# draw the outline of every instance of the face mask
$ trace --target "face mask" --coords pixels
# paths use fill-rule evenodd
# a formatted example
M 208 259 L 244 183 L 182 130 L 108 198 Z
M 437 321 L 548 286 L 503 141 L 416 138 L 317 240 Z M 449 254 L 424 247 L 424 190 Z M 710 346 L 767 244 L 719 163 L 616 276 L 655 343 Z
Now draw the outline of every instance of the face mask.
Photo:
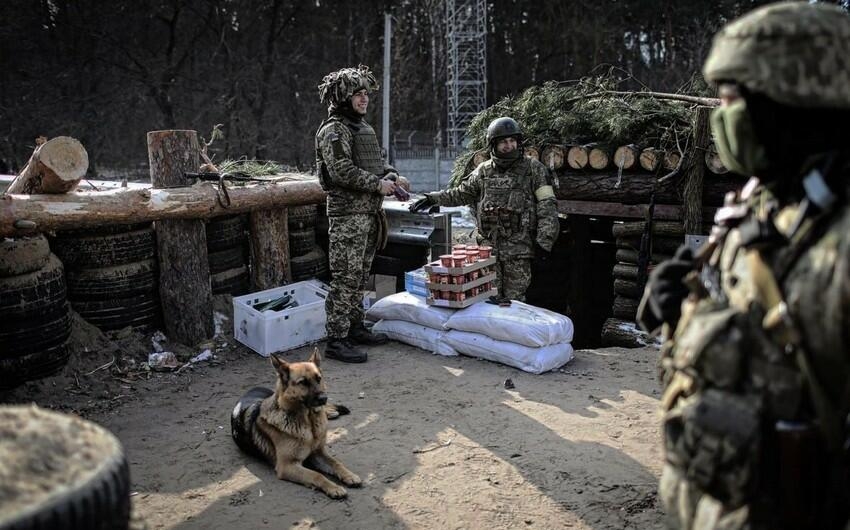
M 752 176 L 767 168 L 767 159 L 764 147 L 759 142 L 755 134 L 750 116 L 744 99 L 739 99 L 727 106 L 717 108 L 712 112 L 710 121 L 719 157 L 725 166 L 730 170 L 743 176 Z

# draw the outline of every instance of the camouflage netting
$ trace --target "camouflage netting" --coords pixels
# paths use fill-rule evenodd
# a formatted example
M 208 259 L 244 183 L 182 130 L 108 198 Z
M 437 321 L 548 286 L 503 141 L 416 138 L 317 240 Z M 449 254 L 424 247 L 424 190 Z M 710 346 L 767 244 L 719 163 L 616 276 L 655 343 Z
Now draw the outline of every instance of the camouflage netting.
M 548 82 L 542 85 L 529 88 L 517 97 L 506 97 L 477 115 L 466 130 L 470 140 L 469 149 L 456 158 L 449 186 L 455 186 L 461 181 L 467 164 L 475 151 L 486 147 L 486 127 L 493 119 L 509 115 L 518 121 L 524 132 L 526 145 L 540 146 L 549 143 L 582 145 L 592 142 L 601 142 L 616 145 L 633 144 L 671 149 L 676 149 L 678 140 L 682 149 L 692 133 L 693 104 L 641 95 L 598 94 L 617 90 L 617 82 L 611 75 L 584 79 L 571 83 Z

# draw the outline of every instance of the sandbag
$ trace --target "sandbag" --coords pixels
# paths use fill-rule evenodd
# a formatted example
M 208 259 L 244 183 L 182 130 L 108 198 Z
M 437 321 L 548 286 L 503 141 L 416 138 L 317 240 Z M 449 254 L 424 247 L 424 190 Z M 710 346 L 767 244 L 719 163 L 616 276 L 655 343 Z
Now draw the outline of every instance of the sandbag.
M 434 329 L 443 330 L 446 322 L 454 314 L 455 310 L 451 309 L 435 307 L 427 305 L 424 299 L 407 292 L 401 292 L 380 299 L 367 310 L 365 318 L 371 321 L 388 320 L 400 320 L 417 324 Z
M 531 347 L 540 347 L 554 344 L 571 342 L 573 338 L 573 323 L 568 317 L 551 311 L 513 300 L 510 307 L 503 307 L 483 302 L 479 302 L 462 310 L 457 310 L 445 324 L 445 328 L 485 335 L 494 339 L 516 343 Z
M 373 332 L 386 334 L 390 339 L 417 347 L 435 354 L 445 356 L 457 356 L 458 352 L 445 341 L 445 336 L 447 332 L 400 320 L 381 320 L 372 327 Z
M 556 369 L 570 361 L 573 357 L 573 347 L 567 342 L 540 347 L 529 347 L 511 342 L 496 340 L 481 334 L 451 330 L 446 333 L 444 340 L 459 353 L 501 363 L 528 372 L 539 374 Z

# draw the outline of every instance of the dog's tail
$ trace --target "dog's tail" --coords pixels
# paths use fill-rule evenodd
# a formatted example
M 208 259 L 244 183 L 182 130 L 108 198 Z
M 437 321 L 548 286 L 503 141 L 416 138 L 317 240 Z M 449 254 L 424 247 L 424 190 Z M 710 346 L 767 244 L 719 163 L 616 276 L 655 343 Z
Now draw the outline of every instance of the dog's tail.
M 324 406 L 328 420 L 332 420 L 344 415 L 350 414 L 350 409 L 343 405 L 335 404 L 328 404 Z
M 259 415 L 262 401 L 273 394 L 273 390 L 263 387 L 255 387 L 242 396 L 234 407 L 231 416 L 231 434 L 238 447 L 246 453 L 262 458 L 268 457 L 256 446 L 254 437 L 257 419 Z

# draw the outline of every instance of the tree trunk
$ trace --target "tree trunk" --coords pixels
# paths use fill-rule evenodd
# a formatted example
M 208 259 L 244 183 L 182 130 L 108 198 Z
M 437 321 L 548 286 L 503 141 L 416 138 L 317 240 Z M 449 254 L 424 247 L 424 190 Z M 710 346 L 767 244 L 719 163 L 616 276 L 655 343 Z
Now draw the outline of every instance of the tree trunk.
M 608 318 L 603 325 L 601 338 L 603 346 L 615 346 L 629 348 L 637 348 L 644 347 L 654 342 L 653 338 L 638 328 L 634 322 L 612 318 Z
M 563 145 L 550 144 L 543 147 L 541 154 L 541 162 L 551 170 L 556 170 L 562 168 L 564 164 L 566 156 L 566 150 Z
M 693 131 L 693 147 L 690 151 L 687 160 L 687 176 L 683 189 L 684 225 L 686 234 L 704 234 L 702 219 L 702 211 L 704 199 L 704 175 L 705 171 L 704 156 L 698 156 L 706 152 L 710 143 L 709 116 L 710 111 L 708 107 L 703 106 L 696 109 L 695 124 Z
M 72 137 L 60 136 L 38 144 L 27 164 L 22 171 L 6 190 L 6 194 L 16 194 L 65 193 L 74 189 L 87 171 L 89 166 L 88 154 L 80 142 Z
M 614 154 L 614 163 L 615 167 L 625 169 L 632 169 L 638 166 L 638 162 L 641 152 L 639 148 L 633 144 L 622 146 L 617 148 Z
M 20 225 L 22 221 L 33 221 L 37 231 L 61 230 L 115 224 L 129 224 L 166 219 L 204 219 L 256 210 L 265 210 L 305 204 L 315 204 L 324 201 L 325 194 L 315 177 L 301 174 L 286 174 L 279 177 L 293 180 L 228 187 L 231 204 L 226 208 L 219 203 L 217 185 L 210 183 L 198 183 L 190 187 L 162 189 L 118 189 L 100 192 L 77 192 L 61 195 L 8 195 L 0 197 L 0 236 L 21 236 L 33 232 Z
M 599 170 L 606 169 L 610 164 L 612 157 L 612 151 L 611 147 L 605 144 L 591 144 L 585 147 L 589 148 L 588 165 L 593 169 Z
M 661 184 L 656 184 L 656 176 L 652 174 L 640 173 L 633 173 L 618 175 L 617 171 L 600 173 L 578 172 L 558 172 L 556 195 L 559 199 L 609 202 L 629 204 L 648 203 L 654 189 L 656 204 L 677 204 L 681 202 L 676 186 L 676 182 L 669 180 Z
M 642 150 L 639 158 L 640 166 L 645 170 L 653 173 L 657 171 L 661 163 L 663 156 L 662 152 L 658 149 L 651 147 L 649 147 Z
M 213 336 L 214 326 L 212 311 L 212 300 L 205 228 L 202 220 L 178 219 L 169 219 L 157 222 L 158 257 L 160 268 L 160 297 L 167 334 L 171 339 L 187 345 L 195 345 Z M 189 183 L 182 173 L 198 171 L 199 163 L 199 148 L 196 131 L 167 130 L 149 132 L 147 136 L 151 179 L 154 187 L 184 186 Z
M 583 169 L 587 167 L 589 155 L 589 150 L 584 146 L 569 146 L 567 153 L 567 165 L 571 168 L 577 170 Z
M 265 290 L 288 284 L 292 282 L 289 247 L 288 217 L 286 208 L 282 209 L 255 211 L 250 214 L 250 226 L 252 259 L 252 279 L 254 287 L 258 290 Z

